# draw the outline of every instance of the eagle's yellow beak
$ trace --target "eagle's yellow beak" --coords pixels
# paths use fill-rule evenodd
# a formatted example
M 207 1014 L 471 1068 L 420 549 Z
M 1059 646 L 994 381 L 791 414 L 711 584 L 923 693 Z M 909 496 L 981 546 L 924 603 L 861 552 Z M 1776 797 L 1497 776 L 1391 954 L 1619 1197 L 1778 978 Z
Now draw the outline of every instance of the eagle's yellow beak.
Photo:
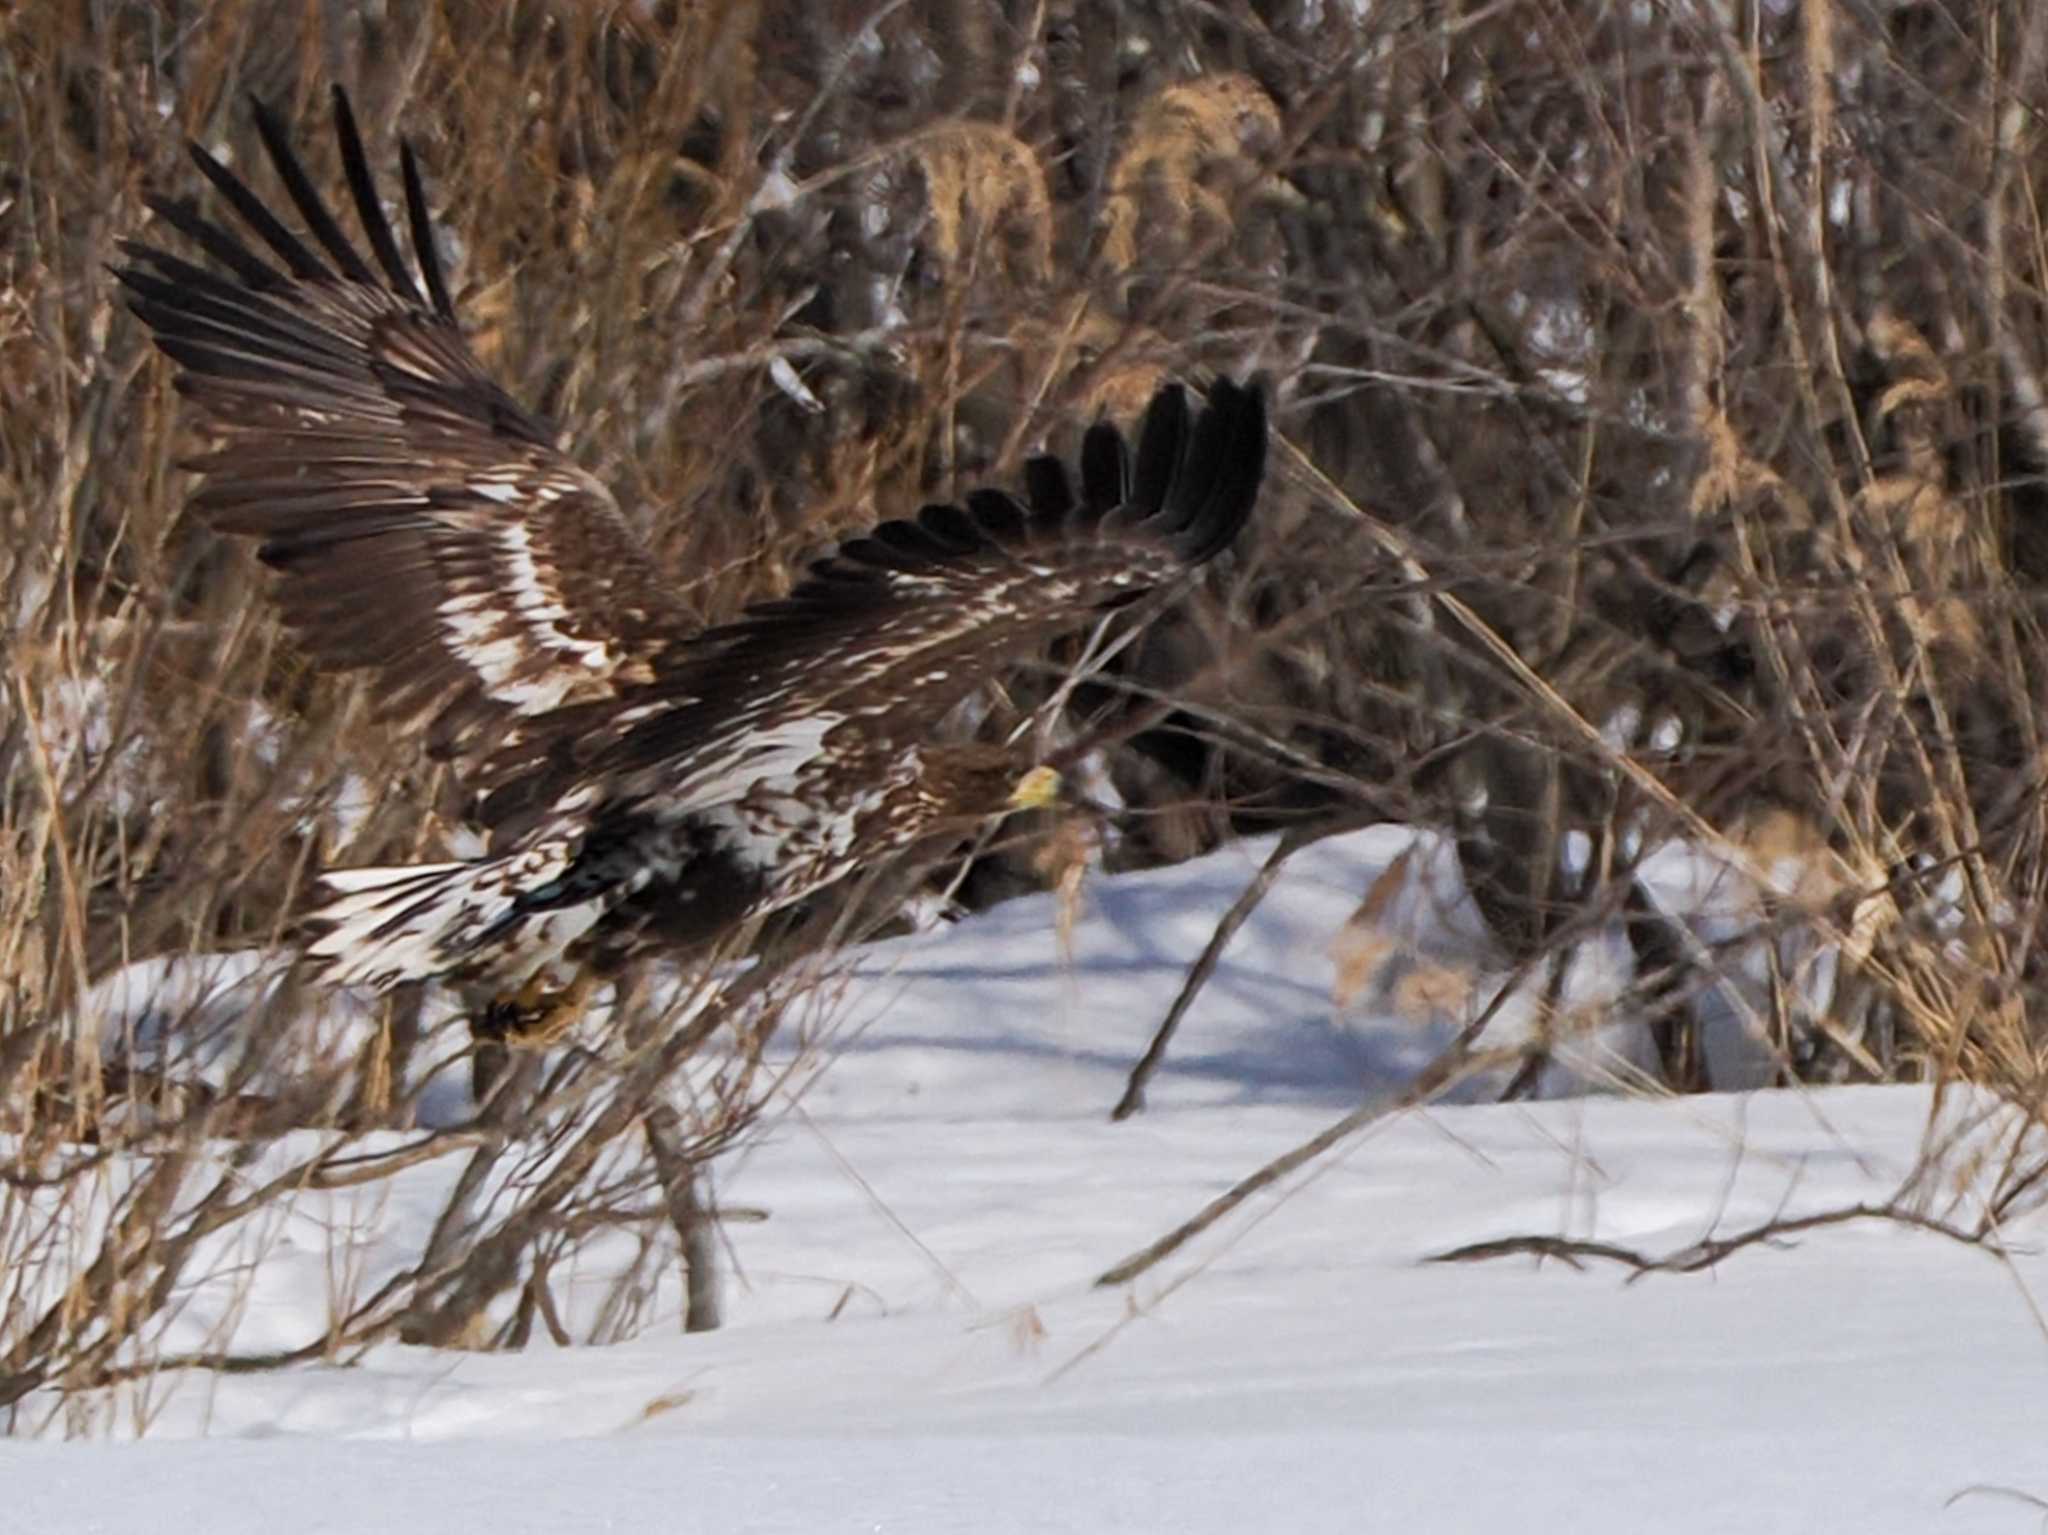
M 1047 766 L 1038 766 L 1026 773 L 1015 785 L 1008 800 L 1008 807 L 1013 810 L 1045 809 L 1054 806 L 1059 800 L 1063 783 L 1061 774 L 1054 768 Z

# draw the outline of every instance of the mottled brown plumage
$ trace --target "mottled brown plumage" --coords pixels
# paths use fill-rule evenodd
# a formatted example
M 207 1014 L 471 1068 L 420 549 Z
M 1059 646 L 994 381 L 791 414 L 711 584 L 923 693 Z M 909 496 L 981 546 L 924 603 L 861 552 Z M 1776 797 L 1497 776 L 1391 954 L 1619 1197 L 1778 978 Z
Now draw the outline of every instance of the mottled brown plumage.
M 987 490 L 848 541 L 784 599 L 751 607 L 736 624 L 696 634 L 605 489 L 554 449 L 555 429 L 511 401 L 477 366 L 457 328 L 411 150 L 401 160 L 417 280 L 386 220 L 344 97 L 334 107 L 344 171 L 369 260 L 319 199 L 269 112 L 257 111 L 262 138 L 312 241 L 295 236 L 232 174 L 196 146 L 193 159 L 262 246 L 261 253 L 184 201 L 151 206 L 224 269 L 214 272 L 137 241 L 119 275 L 212 440 L 192 509 L 217 530 L 259 538 L 287 620 L 326 665 L 367 669 L 387 714 L 428 725 L 430 742 L 458 761 L 500 851 L 476 862 L 334 872 L 307 951 L 336 981 L 381 985 L 446 976 L 505 992 L 527 987 L 561 960 L 604 965 L 652 948 L 687 946 L 793 902 L 874 860 L 1011 807 L 1022 765 L 982 748 L 934 745 L 936 723 L 1005 665 L 1217 554 L 1250 514 L 1263 468 L 1266 423 L 1259 393 L 1220 380 L 1198 420 L 1177 387 L 1159 392 L 1133 454 L 1106 424 L 1086 435 L 1078 487 L 1054 458 L 1028 464 L 1026 500 Z
M 187 201 L 152 198 L 154 212 L 227 268 L 209 272 L 150 245 L 125 241 L 121 280 L 160 347 L 182 367 L 177 381 L 213 443 L 187 465 L 206 476 L 190 508 L 216 530 L 261 538 L 260 556 L 283 575 L 276 590 L 286 618 L 316 658 L 335 668 L 368 668 L 385 715 L 426 726 L 440 751 L 460 759 L 501 743 L 505 730 L 567 704 L 609 702 L 650 676 L 653 662 L 693 626 L 671 598 L 606 488 L 555 449 L 556 429 L 512 401 L 478 366 L 461 337 L 435 250 L 421 182 L 409 145 L 401 153 L 411 232 L 427 293 L 415 284 L 381 210 L 346 99 L 336 92 L 335 119 L 346 175 L 382 277 L 363 260 L 310 185 L 272 114 L 256 107 L 260 133 L 319 250 L 294 237 L 232 173 L 195 144 L 191 158 L 268 249 L 268 261 Z

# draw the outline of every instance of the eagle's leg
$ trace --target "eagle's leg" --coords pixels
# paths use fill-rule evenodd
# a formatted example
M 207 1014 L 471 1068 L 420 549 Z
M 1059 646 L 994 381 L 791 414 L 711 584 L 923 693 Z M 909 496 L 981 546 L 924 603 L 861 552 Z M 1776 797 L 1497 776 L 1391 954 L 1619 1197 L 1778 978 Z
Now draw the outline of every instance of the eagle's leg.
M 475 1049 L 471 1071 L 473 1097 L 480 1105 L 488 1099 L 510 1065 L 510 1051 L 546 1049 L 566 1035 L 583 1016 L 600 980 L 595 971 L 584 967 L 562 990 L 549 991 L 545 972 L 536 975 L 511 996 L 492 999 L 470 1022 Z
M 523 1020 L 532 1016 L 544 1005 L 549 995 L 546 982 L 546 973 L 543 968 L 531 976 L 516 994 L 493 1002 L 490 1009 L 502 1022 L 507 1037 L 524 1029 Z
M 600 980 L 595 970 L 580 969 L 568 986 L 550 991 L 543 974 L 535 976 L 513 995 L 489 1001 L 473 1024 L 475 1037 L 518 1048 L 543 1049 L 559 1041 L 581 1019 Z
M 557 992 L 541 995 L 533 1005 L 528 1025 L 507 1041 L 517 1047 L 537 1049 L 551 1046 L 567 1035 L 583 1016 L 598 985 L 598 977 L 594 969 L 584 968 L 579 970 L 568 986 Z

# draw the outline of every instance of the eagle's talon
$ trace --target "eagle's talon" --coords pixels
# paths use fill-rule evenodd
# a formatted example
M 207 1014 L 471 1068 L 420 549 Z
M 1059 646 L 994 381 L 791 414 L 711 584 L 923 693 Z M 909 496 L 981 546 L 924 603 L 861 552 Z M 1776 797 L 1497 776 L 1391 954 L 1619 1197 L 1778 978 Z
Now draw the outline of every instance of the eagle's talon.
M 507 998 L 494 998 L 475 1015 L 471 1023 L 472 1036 L 479 1043 L 500 1044 L 508 1042 L 523 1032 L 522 1013 L 514 1000 Z
M 471 1027 L 476 1040 L 516 1049 L 539 1050 L 552 1047 L 570 1032 L 583 1016 L 598 980 L 594 974 L 584 970 L 565 988 L 550 993 L 540 977 L 533 978 L 513 996 L 496 998 L 487 1003 Z

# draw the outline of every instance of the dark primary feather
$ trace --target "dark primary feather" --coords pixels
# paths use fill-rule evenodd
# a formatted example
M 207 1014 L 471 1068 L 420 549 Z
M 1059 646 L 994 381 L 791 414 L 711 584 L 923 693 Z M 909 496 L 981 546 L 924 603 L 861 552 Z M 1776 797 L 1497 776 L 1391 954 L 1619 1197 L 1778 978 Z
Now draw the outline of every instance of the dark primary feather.
M 205 477 L 191 508 L 217 530 L 260 538 L 262 558 L 279 571 L 283 613 L 315 656 L 334 667 L 370 667 L 385 713 L 425 723 L 443 750 L 472 758 L 567 704 L 603 702 L 648 677 L 653 660 L 694 627 L 669 597 L 605 487 L 554 450 L 555 429 L 513 401 L 478 366 L 457 329 L 411 147 L 400 155 L 414 270 L 385 214 L 352 112 L 337 89 L 333 120 L 352 211 L 370 252 L 359 250 L 300 165 L 277 116 L 257 104 L 258 134 L 307 236 L 298 235 L 231 171 L 195 144 L 192 159 L 248 234 L 243 236 L 186 200 L 152 199 L 155 214 L 219 266 L 216 272 L 139 240 L 122 245 L 129 262 L 117 271 L 131 306 L 179 368 L 178 387 L 194 403 L 214 449 L 191 462 Z

